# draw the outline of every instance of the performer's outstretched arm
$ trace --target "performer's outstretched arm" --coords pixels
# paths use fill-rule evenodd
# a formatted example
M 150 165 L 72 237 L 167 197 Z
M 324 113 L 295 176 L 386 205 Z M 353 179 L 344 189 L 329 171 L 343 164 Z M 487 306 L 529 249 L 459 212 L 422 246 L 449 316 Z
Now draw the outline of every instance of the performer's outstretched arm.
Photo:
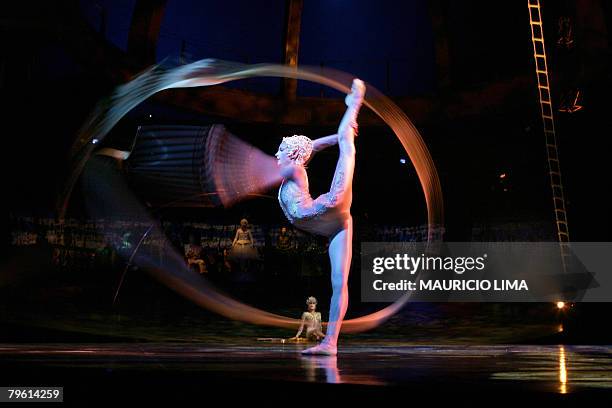
M 319 138 L 313 140 L 313 148 L 312 152 L 310 156 L 305 164 L 307 164 L 313 158 L 314 154 L 324 149 L 338 144 L 338 135 L 336 134 L 331 135 Z
M 338 140 L 336 139 L 338 138 L 337 134 L 333 134 L 333 135 L 323 137 L 313 140 L 313 153 L 320 151 L 328 147 L 332 146 L 337 145 Z

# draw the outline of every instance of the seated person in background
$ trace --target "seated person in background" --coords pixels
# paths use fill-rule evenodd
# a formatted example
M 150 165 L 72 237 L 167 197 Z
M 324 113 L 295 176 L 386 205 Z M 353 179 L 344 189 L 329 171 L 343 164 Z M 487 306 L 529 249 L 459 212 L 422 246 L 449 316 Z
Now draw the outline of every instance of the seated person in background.
M 293 249 L 294 249 L 294 245 L 292 237 L 285 226 L 284 226 L 282 227 L 281 228 L 280 233 L 277 239 L 277 243 L 276 246 L 279 251 L 289 251 Z
M 190 268 L 194 264 L 198 264 L 200 274 L 207 273 L 207 270 L 205 262 L 202 258 L 203 249 L 201 245 L 197 244 L 194 237 L 190 235 L 190 243 L 185 246 L 185 255 L 187 259 L 187 263 Z
M 325 334 L 322 332 L 321 313 L 316 311 L 317 302 L 316 298 L 311 296 L 307 299 L 306 303 L 308 310 L 302 314 L 301 324 L 295 337 L 294 337 L 289 340 L 298 340 L 305 326 L 306 326 L 306 340 L 318 341 L 324 338 Z

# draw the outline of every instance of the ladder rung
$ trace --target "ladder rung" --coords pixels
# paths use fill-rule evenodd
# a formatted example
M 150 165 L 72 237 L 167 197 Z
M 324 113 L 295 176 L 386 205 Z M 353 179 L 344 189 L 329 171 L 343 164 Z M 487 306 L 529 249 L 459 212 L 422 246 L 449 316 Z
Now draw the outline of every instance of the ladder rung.
M 538 87 L 542 89 L 546 89 L 549 90 L 549 86 L 547 85 L 538 85 Z
M 548 72 L 545 70 L 537 70 L 536 68 L 536 72 L 538 73 L 542 73 L 546 74 Z
M 546 119 L 551 119 L 552 121 L 553 117 L 553 116 L 546 115 L 542 115 L 542 117 Z
M 544 54 L 534 54 L 535 57 L 545 58 L 547 56 Z

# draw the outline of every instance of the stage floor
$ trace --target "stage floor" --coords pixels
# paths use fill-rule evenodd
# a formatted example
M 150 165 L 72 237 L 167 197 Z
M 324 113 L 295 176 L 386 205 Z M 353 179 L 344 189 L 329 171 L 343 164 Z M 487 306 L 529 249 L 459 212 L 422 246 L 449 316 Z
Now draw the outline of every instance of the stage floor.
M 603 397 L 612 401 L 612 346 L 560 345 L 503 345 L 489 346 L 445 345 L 419 346 L 382 342 L 343 342 L 338 357 L 303 356 L 299 353 L 306 345 L 257 342 L 244 340 L 214 344 L 173 343 L 47 344 L 0 344 L 0 368 L 4 385 L 65 385 L 65 398 L 70 399 L 71 386 L 80 389 L 75 395 L 85 399 L 89 392 L 99 392 L 99 387 L 107 387 L 108 391 L 143 390 L 162 386 L 204 391 L 219 385 L 239 385 L 243 390 L 254 384 L 260 389 L 303 390 L 315 384 L 326 384 L 327 390 L 334 384 L 350 384 L 352 388 L 371 393 L 377 390 L 403 390 L 418 393 L 450 392 L 454 394 L 483 392 L 511 397 L 528 394 L 544 398 Z M 353 397 L 360 394 L 350 391 Z

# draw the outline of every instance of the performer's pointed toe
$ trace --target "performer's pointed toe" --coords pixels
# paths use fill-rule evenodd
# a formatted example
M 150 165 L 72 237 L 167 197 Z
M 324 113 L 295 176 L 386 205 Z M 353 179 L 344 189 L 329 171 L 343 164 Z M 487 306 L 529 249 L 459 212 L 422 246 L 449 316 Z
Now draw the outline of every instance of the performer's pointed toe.
M 355 106 L 360 106 L 363 102 L 366 88 L 365 83 L 361 80 L 356 77 L 353 81 L 351 88 L 351 92 L 347 95 L 345 99 L 345 103 L 348 107 Z

